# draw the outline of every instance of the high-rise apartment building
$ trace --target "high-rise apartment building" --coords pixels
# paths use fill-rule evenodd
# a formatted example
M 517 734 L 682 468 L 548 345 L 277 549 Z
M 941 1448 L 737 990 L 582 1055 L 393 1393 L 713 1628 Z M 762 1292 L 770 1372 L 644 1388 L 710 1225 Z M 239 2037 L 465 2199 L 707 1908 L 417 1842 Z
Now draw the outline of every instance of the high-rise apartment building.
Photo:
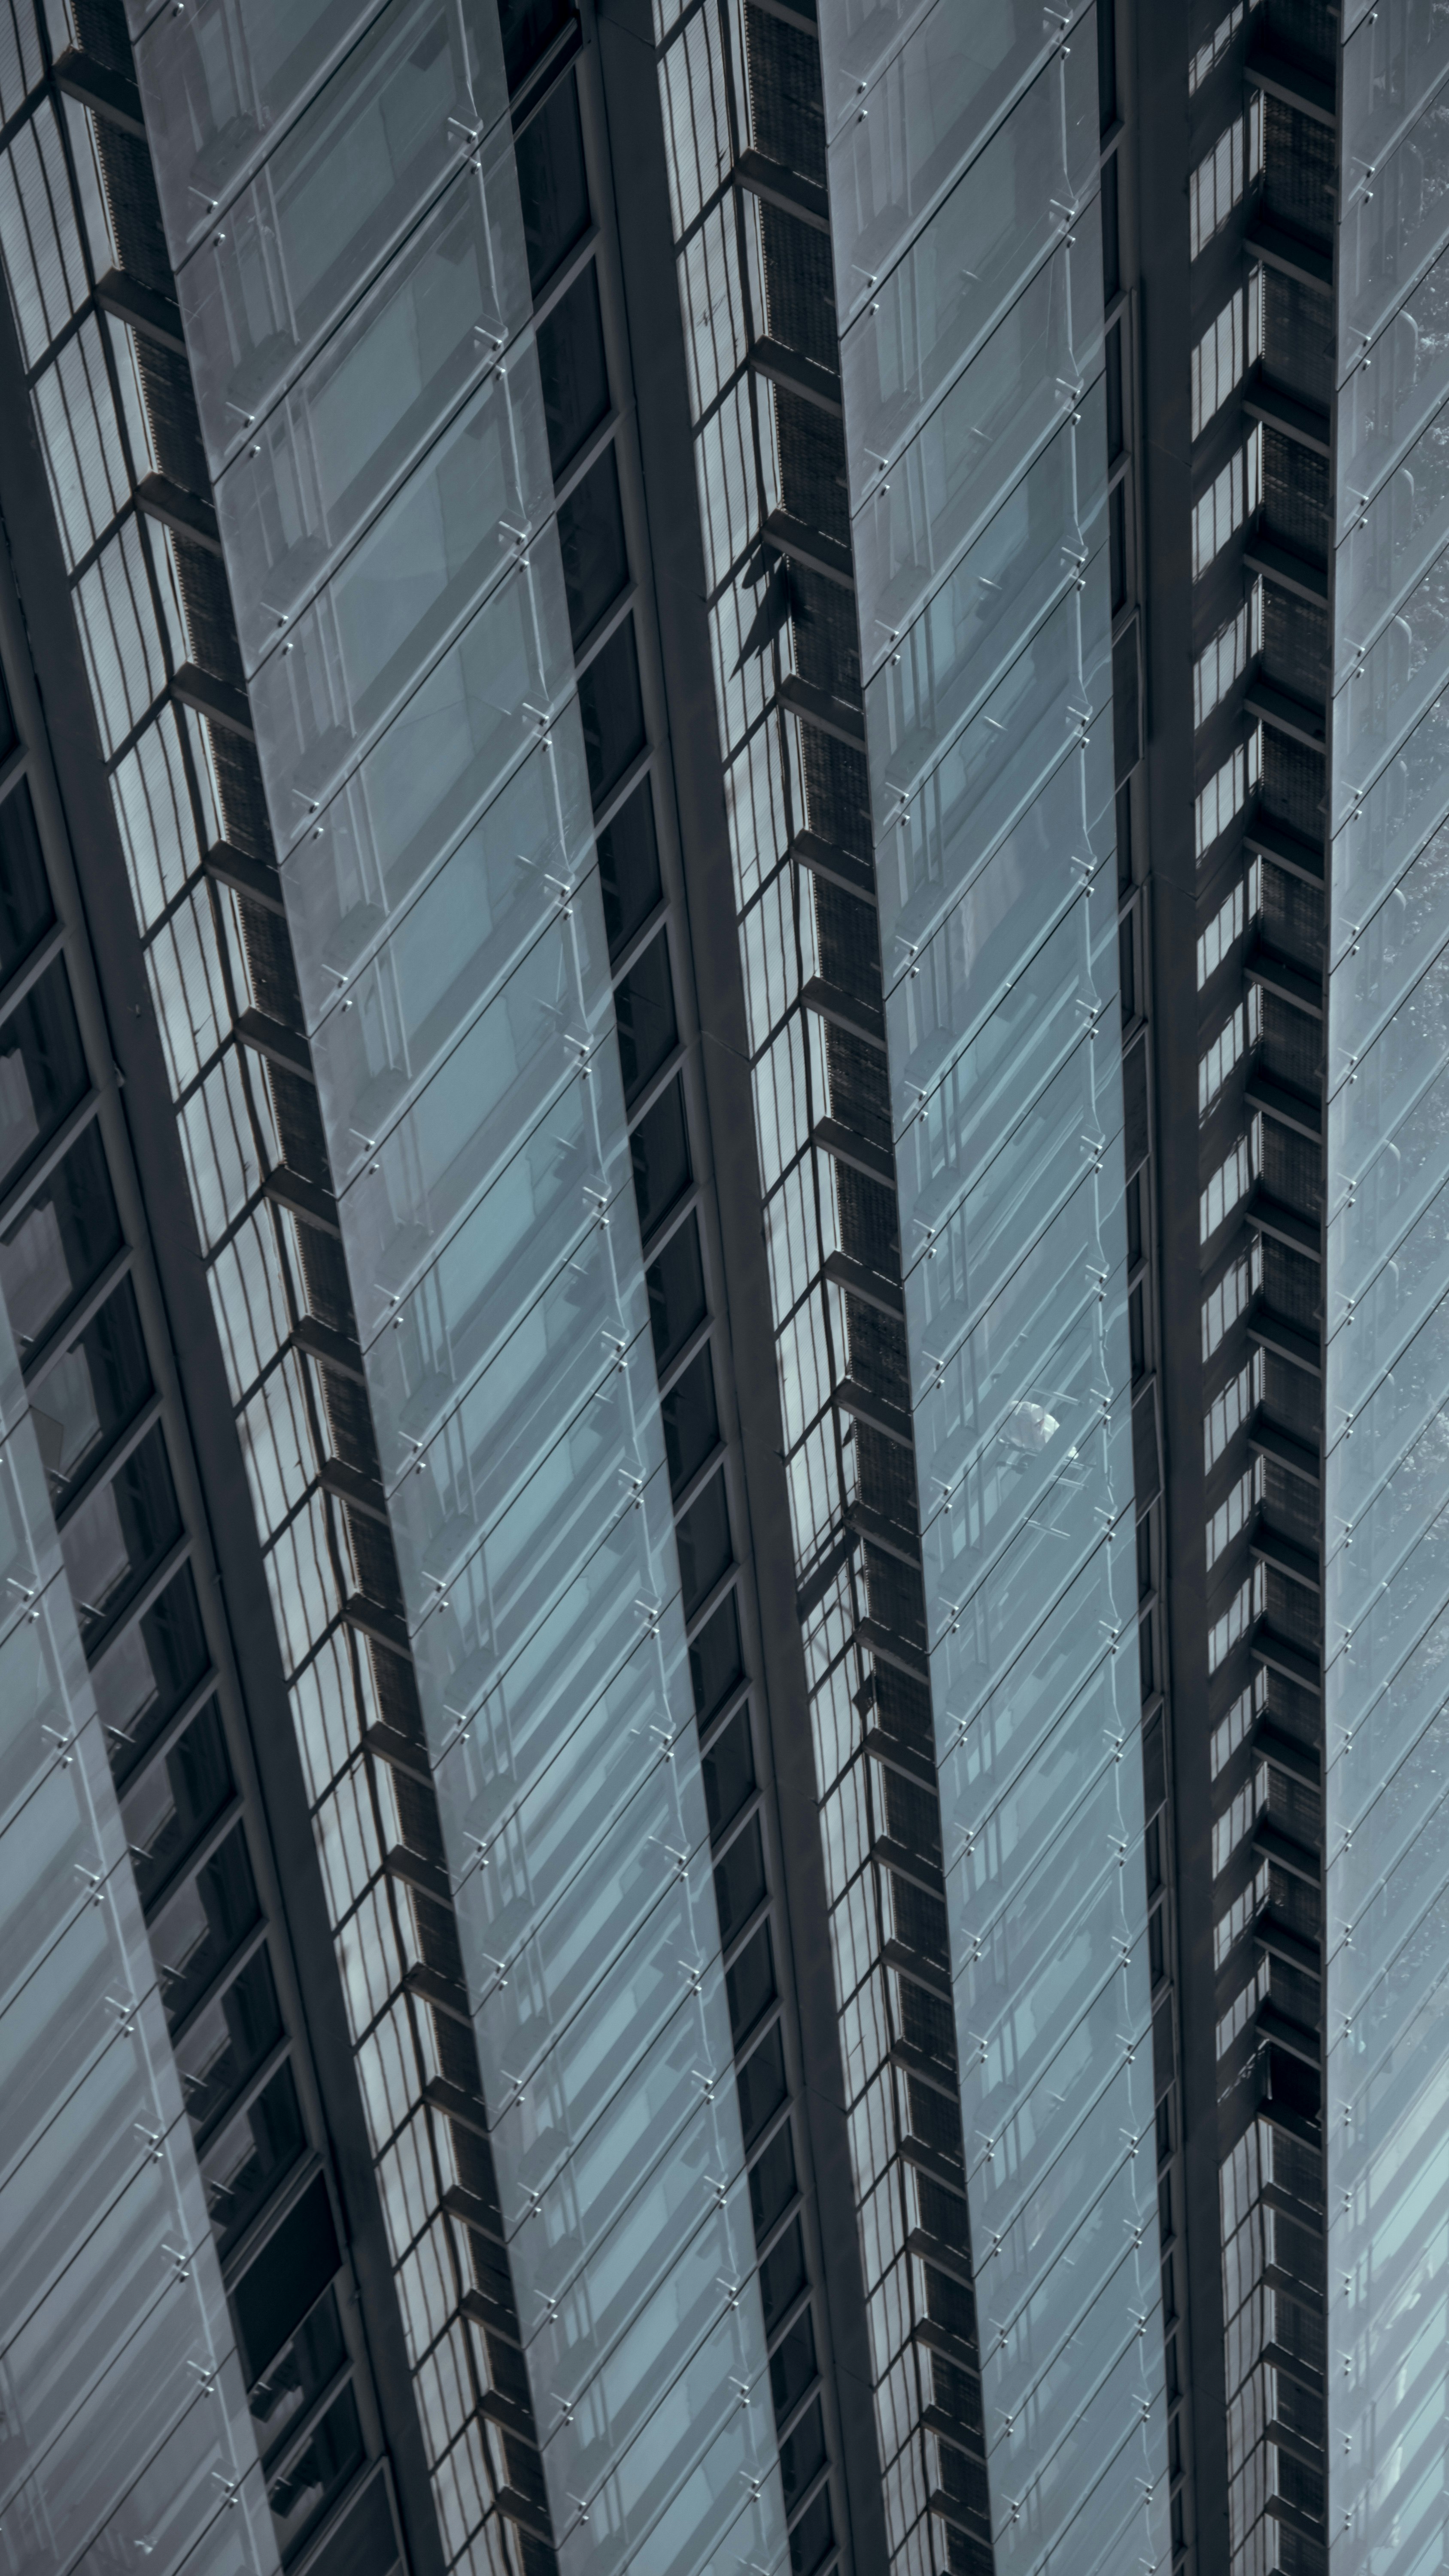
M 16 2576 L 1427 2576 L 1449 2552 L 1445 2211 L 1449 1285 L 1449 13 L 1424 0 L 131 0 L 5 0 L 0 54 L 0 2567 Z

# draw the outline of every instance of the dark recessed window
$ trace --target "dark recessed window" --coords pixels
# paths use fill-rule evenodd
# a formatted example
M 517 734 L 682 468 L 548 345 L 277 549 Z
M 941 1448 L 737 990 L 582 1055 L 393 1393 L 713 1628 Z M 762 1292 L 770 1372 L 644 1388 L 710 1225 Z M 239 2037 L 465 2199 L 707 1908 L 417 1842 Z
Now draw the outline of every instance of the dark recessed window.
M 657 1367 L 663 1371 L 705 1319 L 707 1307 L 697 1220 L 693 1212 L 675 1231 L 646 1274 L 652 1334 Z
M 0 982 L 11 976 L 53 920 L 53 908 L 28 786 L 22 778 L 0 803 Z
M 812 2316 L 808 2306 L 772 2355 L 770 2361 L 771 2390 L 777 2421 L 783 2421 L 806 2394 L 818 2375 Z
M 250 2380 L 256 2381 L 267 2364 L 264 2387 L 276 2394 L 290 2380 L 288 2342 L 315 2328 L 319 2319 L 316 2303 L 338 2268 L 340 2257 L 325 2179 L 319 2174 L 268 2238 L 235 2286 L 231 2298 Z M 318 2371 L 315 2366 L 316 2344 L 313 2340 L 296 2364 L 305 2383 L 310 2375 L 307 2403 L 325 2384 L 337 2362 Z M 253 2412 L 266 2429 L 264 2439 L 268 2444 L 276 2431 L 275 2406 L 253 2403 Z M 323 2319 L 322 2343 L 329 2350 L 335 2349 Z
M 697 1716 L 702 1724 L 744 1677 L 736 1591 L 731 1590 L 690 1645 L 689 1656 Z
M 572 639 L 579 648 L 626 585 L 629 574 L 615 447 L 610 444 L 558 510 L 558 522 Z
M 707 1342 L 662 1399 L 664 1433 L 672 1493 L 681 1493 L 719 1445 L 719 1427 L 711 1352 Z
M 541 109 L 527 122 L 517 139 L 516 160 L 531 286 L 535 298 L 589 226 L 590 210 L 574 75 L 570 74 L 551 94 Z
M 579 677 L 579 697 L 591 791 L 595 807 L 602 802 L 645 748 L 646 738 L 632 613 L 621 624 Z
M 82 1332 L 57 1356 L 33 1389 L 31 1408 L 38 1445 L 56 1503 L 61 1506 L 128 1422 L 132 1420 L 151 1389 L 151 1377 L 130 1277 L 124 1278 Z
M 770 1927 L 767 1919 L 730 1968 L 725 1979 L 734 2045 L 741 2047 L 776 1997 Z
M 330 2286 L 251 2392 L 250 2409 L 257 2425 L 257 2440 L 264 2454 L 275 2449 L 283 2431 L 308 2408 L 336 2376 L 347 2356 L 334 2291 Z M 277 2237 L 285 2236 L 288 2222 L 275 2232 Z M 263 2263 L 274 2237 L 258 2261 Z M 304 2198 L 310 2202 L 316 2186 Z
M 787 2121 L 749 2171 L 752 2213 L 757 2242 L 762 2241 L 777 2223 L 796 2196 L 798 2188 L 791 2127 Z
M 685 1618 L 691 1617 L 734 1562 L 723 1471 L 722 1467 L 676 1524 Z
M 807 2278 L 801 2226 L 797 2217 L 759 2268 L 766 2334 L 771 2334 L 805 2287 Z M 787 2128 L 782 2134 L 788 2141 L 789 2133 Z
M 160 1911 L 151 1926 L 151 1943 L 169 2023 L 175 2028 L 219 1974 L 227 1958 L 258 1919 L 258 1903 L 242 1826 L 238 1824 L 211 1858 Z
M 499 15 L 506 75 L 510 96 L 515 95 L 574 14 L 567 0 L 500 0 Z
M 214 2234 L 222 2250 L 235 2243 L 283 2174 L 297 2159 L 306 2143 L 291 2062 L 285 2059 L 259 2095 L 216 2133 L 198 2158 Z
M 701 1765 L 711 1837 L 717 1839 L 732 1823 L 756 1785 L 749 1710 L 747 1705 L 720 1731 L 702 1757 Z
M 226 1990 L 189 2024 L 175 2051 L 190 2121 L 195 2132 L 209 2131 L 282 2038 L 283 2028 L 268 1952 L 264 1943 L 246 1962 Z
M 109 1482 L 85 1497 L 64 1524 L 60 1541 L 84 1642 L 89 1650 L 125 1601 L 152 1572 L 181 1534 L 180 1517 L 159 1422 L 123 1462 Z
M 731 1845 L 715 1869 L 715 1885 L 722 1946 L 727 1946 L 737 1936 L 766 1896 L 766 1882 L 760 1822 L 757 1814 Z
M 152 1763 L 122 1803 L 122 1817 L 142 1904 L 148 1904 L 234 1795 L 234 1781 L 218 1704 L 209 1700 L 164 1760 Z
M 362 2463 L 364 2450 L 355 2399 L 349 2384 L 320 2420 L 299 2457 L 269 2491 L 269 2501 L 280 2553 L 290 2562 Z M 379 2490 L 374 2511 L 387 2511 Z
M 820 2405 L 818 2399 L 807 2411 L 790 2435 L 780 2446 L 780 2462 L 787 2512 L 797 2504 L 824 2465 L 827 2458 Z
M 122 1237 L 97 1124 L 90 1122 L 45 1184 L 0 1239 L 0 1286 L 23 1362 L 121 1249 Z
M 647 1237 L 677 1203 L 692 1179 L 681 1082 L 677 1076 L 634 1128 L 630 1140 L 633 1175 L 642 1233 Z
M 6 1183 L 35 1155 L 87 1093 L 87 1072 L 63 959 L 57 958 L 0 1026 L 0 1186 Z
M 538 328 L 537 347 L 552 471 L 556 481 L 610 409 L 610 394 L 595 262 L 591 260 Z
M 778 2019 L 761 2042 L 736 2073 L 743 2133 L 747 2146 L 757 2137 L 787 2098 L 781 2030 Z
M 616 988 L 614 997 L 625 1098 L 631 1104 L 673 1054 L 679 1040 L 666 931 L 662 928 Z
M 611 956 L 616 956 L 634 936 L 663 898 L 651 784 L 646 777 L 597 839 L 601 893 Z
M 122 1631 L 93 1670 L 92 1681 L 112 1763 L 118 1780 L 125 1781 L 187 1694 L 207 1671 L 209 1660 L 191 1568 L 185 1564 L 143 1617 Z

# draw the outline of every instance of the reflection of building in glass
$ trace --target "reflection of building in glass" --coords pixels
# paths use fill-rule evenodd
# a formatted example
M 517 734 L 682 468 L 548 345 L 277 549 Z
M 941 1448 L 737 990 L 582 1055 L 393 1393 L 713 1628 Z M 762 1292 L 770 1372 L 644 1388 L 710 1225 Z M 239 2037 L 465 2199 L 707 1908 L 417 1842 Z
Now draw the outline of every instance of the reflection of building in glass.
M 1443 334 L 1449 39 L 1421 0 L 1035 8 L 1020 0 L 384 0 L 16 0 L 0 36 L 0 669 L 0 1450 L 7 1573 L 0 1608 L 0 2564 L 26 2575 L 411 2576 L 844 2576 L 1298 2576 L 1439 2563 L 1440 1772 L 1441 1150 Z

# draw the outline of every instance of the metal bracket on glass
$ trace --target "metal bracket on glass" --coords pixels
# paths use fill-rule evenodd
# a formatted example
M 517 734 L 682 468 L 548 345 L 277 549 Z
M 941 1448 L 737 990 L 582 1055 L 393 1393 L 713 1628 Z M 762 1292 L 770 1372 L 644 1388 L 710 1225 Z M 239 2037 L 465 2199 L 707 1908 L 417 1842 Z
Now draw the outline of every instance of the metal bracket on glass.
M 679 1964 L 686 1974 L 687 1990 L 691 1995 L 696 1995 L 701 1991 L 704 1973 L 704 1967 L 681 1958 Z M 716 2187 L 722 2200 L 724 2194 L 725 2186 L 721 2184 Z

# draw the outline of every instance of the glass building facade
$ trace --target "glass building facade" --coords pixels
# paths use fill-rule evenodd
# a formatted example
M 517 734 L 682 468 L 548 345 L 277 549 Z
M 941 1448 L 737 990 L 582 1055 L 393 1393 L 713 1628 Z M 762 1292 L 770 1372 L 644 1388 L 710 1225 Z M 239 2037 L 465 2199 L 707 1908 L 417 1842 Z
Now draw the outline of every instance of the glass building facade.
M 1449 255 L 1449 40 L 1429 3 L 954 0 L 11 0 L 0 26 L 0 1416 L 0 2064 L 0 2560 L 19 2575 L 707 2576 L 1418 2576 L 1443 2558 L 1440 2277 L 1439 1272 L 1445 493 L 1438 271 Z

